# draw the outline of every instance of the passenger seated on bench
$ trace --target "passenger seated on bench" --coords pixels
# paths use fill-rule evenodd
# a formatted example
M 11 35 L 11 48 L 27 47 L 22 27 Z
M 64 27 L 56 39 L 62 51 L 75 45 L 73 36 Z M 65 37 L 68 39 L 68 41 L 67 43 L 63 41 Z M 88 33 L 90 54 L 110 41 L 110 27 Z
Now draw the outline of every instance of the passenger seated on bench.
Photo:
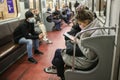
M 66 5 L 66 11 L 68 23 L 67 21 L 68 25 L 70 22 L 69 23 L 71 16 L 71 12 L 70 8 Z
M 51 44 L 52 42 L 52 41 L 48 39 L 47 34 L 46 28 L 44 24 L 41 20 L 39 15 L 39 11 L 36 9 L 31 9 L 29 10 L 33 13 L 36 20 L 35 27 L 40 27 L 36 29 L 40 29 L 42 31 L 43 37 L 43 41 L 47 42 L 45 43 Z
M 36 65 L 37 61 L 33 58 L 32 48 L 33 50 L 33 44 L 34 46 L 34 53 L 37 54 L 43 54 L 43 52 L 39 51 L 39 39 L 42 39 L 43 36 L 40 34 L 39 35 L 35 33 L 34 28 L 35 19 L 33 13 L 29 11 L 28 10 L 25 14 L 25 21 L 23 23 L 19 24 L 19 25 L 14 31 L 13 35 L 15 43 L 20 44 L 26 44 L 28 57 L 28 61 L 32 63 L 35 63 Z
M 62 11 L 61 15 L 61 19 L 67 24 L 68 23 L 66 11 L 64 11 L 66 10 Z
M 55 24 L 54 28 L 52 29 L 55 30 L 59 30 L 57 31 L 61 30 L 61 20 L 58 14 L 57 13 L 53 13 L 53 21 Z
M 61 30 L 61 21 L 60 16 L 60 12 L 57 7 L 56 5 L 55 10 L 52 14 L 54 15 L 52 15 L 53 17 L 53 22 L 55 23 L 55 27 L 54 25 L 53 30 L 59 30 L 57 31 Z
M 45 72 L 50 73 L 57 73 L 58 76 L 63 80 L 64 80 L 64 70 L 65 70 L 64 66 L 65 64 L 69 66 L 72 66 L 73 52 L 73 46 L 74 40 L 72 41 L 69 40 L 66 44 L 67 45 L 65 49 L 57 49 L 55 52 L 55 54 L 52 61 L 53 66 L 51 66 L 47 68 L 44 69 Z M 93 52 L 95 51 L 93 51 L 88 48 L 86 48 L 80 44 L 82 43 L 80 39 L 87 37 L 89 37 L 103 34 L 103 31 L 99 30 L 93 30 L 95 31 L 90 31 L 86 32 L 79 36 L 78 40 L 77 38 L 77 43 L 78 45 L 76 47 L 75 64 L 75 68 L 82 69 L 86 69 L 90 67 L 90 66 L 94 64 L 94 62 L 88 62 L 86 61 L 90 61 L 96 58 L 98 56 Z M 94 20 L 94 17 L 92 12 L 88 10 L 83 9 L 85 8 L 82 9 L 81 7 L 77 13 L 76 18 L 79 24 L 81 29 L 84 30 L 95 27 L 100 27 L 99 23 L 97 19 Z M 56 70 L 58 71 L 55 71 Z

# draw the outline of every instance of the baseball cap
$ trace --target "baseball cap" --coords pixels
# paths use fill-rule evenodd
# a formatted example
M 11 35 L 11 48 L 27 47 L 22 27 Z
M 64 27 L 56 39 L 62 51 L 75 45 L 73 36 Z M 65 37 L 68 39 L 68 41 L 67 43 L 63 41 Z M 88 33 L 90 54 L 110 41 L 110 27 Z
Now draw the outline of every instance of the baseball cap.
M 27 19 L 31 17 L 34 17 L 33 13 L 31 11 L 27 11 L 25 14 L 25 18 Z

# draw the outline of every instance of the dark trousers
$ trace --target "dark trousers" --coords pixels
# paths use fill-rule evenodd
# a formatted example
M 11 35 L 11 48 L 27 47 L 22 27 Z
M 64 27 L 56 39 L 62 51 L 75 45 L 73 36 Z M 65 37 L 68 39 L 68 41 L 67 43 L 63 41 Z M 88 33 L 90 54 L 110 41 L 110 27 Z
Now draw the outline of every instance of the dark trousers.
M 55 26 L 54 28 L 57 30 L 58 30 L 62 29 L 59 27 L 61 27 L 60 23 L 61 25 L 61 21 L 57 20 L 54 20 Z
M 52 63 L 55 67 L 56 65 L 57 71 L 57 75 L 62 78 L 64 77 L 64 64 L 65 64 L 63 60 L 61 54 L 61 50 L 63 49 L 57 49 L 55 52 L 54 59 L 53 57 Z

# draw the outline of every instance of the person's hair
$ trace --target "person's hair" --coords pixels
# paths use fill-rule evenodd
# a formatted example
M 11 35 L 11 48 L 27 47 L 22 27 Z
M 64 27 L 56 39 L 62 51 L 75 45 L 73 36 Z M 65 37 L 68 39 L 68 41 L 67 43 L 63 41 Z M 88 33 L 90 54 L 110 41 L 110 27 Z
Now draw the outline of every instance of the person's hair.
M 34 16 L 32 12 L 28 10 L 27 12 L 26 10 L 25 17 L 27 19 L 31 17 L 35 17 Z
M 28 10 L 31 11 L 35 9 L 31 8 Z
M 86 5 L 85 8 L 86 10 L 90 10 L 89 9 Z
M 94 16 L 92 12 L 88 10 L 82 9 L 78 11 L 77 12 L 76 19 L 79 21 L 84 22 L 85 20 L 89 20 L 90 22 L 93 21 Z

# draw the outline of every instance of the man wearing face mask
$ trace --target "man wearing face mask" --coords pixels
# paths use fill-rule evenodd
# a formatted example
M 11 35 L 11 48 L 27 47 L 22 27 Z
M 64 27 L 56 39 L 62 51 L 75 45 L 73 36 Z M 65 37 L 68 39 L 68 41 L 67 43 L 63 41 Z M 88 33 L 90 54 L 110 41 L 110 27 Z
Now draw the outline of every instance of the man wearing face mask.
M 33 58 L 32 49 L 34 46 L 34 54 L 44 54 L 42 52 L 38 50 L 39 48 L 39 39 L 42 39 L 43 35 L 41 34 L 39 34 L 35 33 L 34 28 L 34 24 L 36 21 L 32 12 L 28 11 L 25 13 L 25 21 L 20 24 L 19 25 L 15 30 L 13 34 L 14 39 L 15 43 L 20 44 L 26 44 L 28 57 L 28 61 L 32 63 L 35 63 L 36 65 L 37 61 Z

